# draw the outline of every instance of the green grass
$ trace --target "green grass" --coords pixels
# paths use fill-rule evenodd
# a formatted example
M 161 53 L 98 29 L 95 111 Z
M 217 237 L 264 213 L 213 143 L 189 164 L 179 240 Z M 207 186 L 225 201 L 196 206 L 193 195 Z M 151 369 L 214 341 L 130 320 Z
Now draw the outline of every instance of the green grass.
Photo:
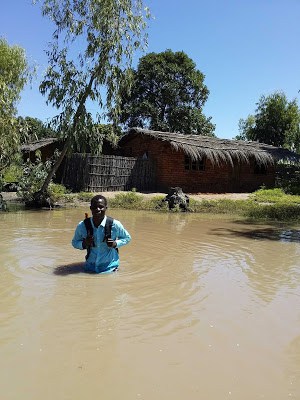
M 244 214 L 245 217 L 256 220 L 262 220 L 283 221 L 283 222 L 290 221 L 300 221 L 300 205 L 295 203 L 294 204 L 281 202 L 280 204 L 279 202 L 275 204 L 251 204 L 248 210 Z
M 249 200 L 230 200 L 226 199 L 216 200 L 206 200 L 198 201 L 191 198 L 188 212 L 208 214 L 219 214 L 237 216 L 253 220 L 261 220 L 292 221 L 300 221 L 300 196 L 294 196 L 285 194 L 281 189 L 268 190 L 262 189 L 251 195 Z M 109 200 L 109 204 L 111 208 L 119 208 L 141 210 L 148 210 L 165 212 L 169 212 L 167 203 L 163 201 L 164 196 L 157 196 L 151 199 L 146 199 L 138 193 L 132 192 L 127 193 L 117 194 L 114 198 Z M 171 211 L 174 212 L 181 212 L 178 208 Z
M 136 209 L 144 209 L 142 206 L 144 199 L 143 201 L 143 196 L 133 191 L 134 192 L 117 193 L 113 199 L 109 199 L 109 206 L 112 208 L 117 208 Z
M 91 201 L 92 197 L 94 197 L 95 193 L 85 192 L 80 192 L 76 194 L 76 197 L 78 201 L 89 202 Z
M 231 200 L 227 199 L 213 200 L 206 200 L 198 201 L 190 198 L 190 202 L 189 211 L 191 212 L 206 213 L 229 214 L 236 214 L 243 210 L 247 208 L 248 202 L 245 200 Z
M 265 220 L 288 221 L 300 221 L 300 196 L 296 195 L 287 194 L 281 189 L 262 189 L 255 192 L 250 196 L 251 206 L 246 214 L 248 218 L 254 219 Z
M 300 196 L 285 194 L 282 189 L 260 189 L 250 195 L 249 199 L 245 200 L 230 200 L 226 199 L 214 200 L 195 200 L 190 197 L 190 202 L 188 212 L 193 213 L 224 215 L 243 218 L 251 220 L 272 221 L 300 221 Z M 180 212 L 179 208 L 169 211 L 167 202 L 163 201 L 165 196 L 161 195 L 150 198 L 146 198 L 141 194 L 135 191 L 118 193 L 112 198 L 108 199 L 109 208 L 118 208 L 136 210 L 143 210 L 161 212 Z M 82 192 L 78 193 L 69 193 L 60 185 L 55 185 L 50 187 L 56 202 L 76 206 L 83 202 L 89 202 L 95 193 Z
M 282 189 L 276 188 L 274 189 L 261 189 L 253 193 L 250 197 L 253 201 L 255 201 L 263 203 L 272 203 L 277 204 L 281 203 L 288 204 L 300 204 L 300 196 L 296 195 L 286 194 L 285 193 Z

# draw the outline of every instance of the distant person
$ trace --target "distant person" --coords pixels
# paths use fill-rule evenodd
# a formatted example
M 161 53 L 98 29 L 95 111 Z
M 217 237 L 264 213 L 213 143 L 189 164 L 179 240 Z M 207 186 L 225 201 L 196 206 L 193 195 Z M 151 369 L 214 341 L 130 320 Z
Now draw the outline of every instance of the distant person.
M 102 273 L 107 273 L 115 271 L 119 266 L 119 257 L 118 248 L 119 248 L 125 245 L 131 240 L 131 236 L 119 221 L 105 215 L 107 208 L 107 199 L 101 195 L 96 195 L 91 199 L 90 208 L 93 217 L 87 218 L 78 224 L 72 242 L 74 248 L 87 251 L 85 266 L 85 270 L 89 272 Z

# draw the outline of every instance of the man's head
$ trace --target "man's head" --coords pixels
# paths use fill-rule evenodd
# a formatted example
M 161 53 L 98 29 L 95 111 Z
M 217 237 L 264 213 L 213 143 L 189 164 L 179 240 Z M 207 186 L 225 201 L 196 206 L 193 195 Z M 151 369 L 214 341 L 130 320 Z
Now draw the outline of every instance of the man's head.
M 107 200 L 104 196 L 100 195 L 95 195 L 91 200 L 90 207 L 94 220 L 95 218 L 101 220 L 104 218 L 107 207 Z

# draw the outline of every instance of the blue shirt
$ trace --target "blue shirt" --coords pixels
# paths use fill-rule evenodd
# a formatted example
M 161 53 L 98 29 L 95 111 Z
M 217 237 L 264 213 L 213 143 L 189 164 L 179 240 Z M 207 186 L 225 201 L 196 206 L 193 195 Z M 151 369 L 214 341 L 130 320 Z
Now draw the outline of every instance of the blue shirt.
M 97 229 L 93 222 L 93 217 L 90 218 L 93 229 L 94 245 L 91 249 L 89 256 L 85 264 L 85 270 L 98 273 L 105 273 L 114 271 L 119 265 L 119 256 L 118 251 L 114 248 L 108 247 L 104 239 L 104 231 L 106 220 L 106 215 Z M 111 232 L 111 238 L 117 242 L 117 249 L 127 244 L 131 240 L 131 236 L 119 221 L 114 219 L 113 222 Z M 85 226 L 84 221 L 81 221 L 76 228 L 74 236 L 72 240 L 72 246 L 77 249 L 83 250 L 83 246 L 82 244 L 83 240 L 88 235 Z

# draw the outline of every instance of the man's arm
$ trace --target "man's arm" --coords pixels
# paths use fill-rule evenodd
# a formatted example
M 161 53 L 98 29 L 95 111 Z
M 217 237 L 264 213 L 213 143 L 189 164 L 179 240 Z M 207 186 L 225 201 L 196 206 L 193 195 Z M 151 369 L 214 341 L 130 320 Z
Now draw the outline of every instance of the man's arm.
M 131 239 L 131 237 L 128 231 L 125 229 L 120 221 L 114 220 L 114 224 L 116 229 L 116 234 L 117 238 L 115 241 L 117 245 L 117 248 L 119 248 L 129 243 Z
M 74 235 L 74 236 L 71 243 L 74 248 L 82 250 L 86 248 L 84 245 L 85 240 L 86 232 L 83 222 L 80 222 L 76 228 Z

